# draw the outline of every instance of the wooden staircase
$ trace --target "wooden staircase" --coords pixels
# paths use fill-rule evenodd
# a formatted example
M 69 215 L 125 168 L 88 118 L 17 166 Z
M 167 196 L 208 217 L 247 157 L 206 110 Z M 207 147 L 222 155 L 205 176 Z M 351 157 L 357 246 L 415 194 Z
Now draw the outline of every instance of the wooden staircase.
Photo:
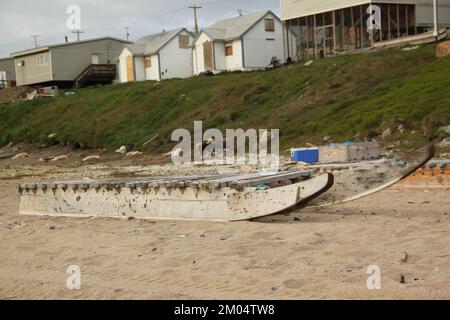
M 91 64 L 75 79 L 74 83 L 76 88 L 79 88 L 87 85 L 104 84 L 110 84 L 116 77 L 116 65 L 110 64 Z

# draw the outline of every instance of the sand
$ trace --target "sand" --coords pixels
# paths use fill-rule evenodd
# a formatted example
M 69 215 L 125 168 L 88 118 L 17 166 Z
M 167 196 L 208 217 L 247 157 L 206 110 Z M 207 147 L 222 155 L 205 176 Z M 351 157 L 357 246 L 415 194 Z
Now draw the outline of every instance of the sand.
M 239 222 L 235 223 L 120 220 L 101 218 L 80 219 L 22 216 L 18 215 L 18 195 L 15 187 L 18 182 L 55 177 L 82 177 L 94 172 L 98 175 L 108 170 L 117 172 L 112 166 L 73 168 L 69 169 L 48 166 L 8 166 L 0 164 L 0 299 L 392 299 L 450 299 L 450 194 L 448 189 L 423 190 L 391 189 L 348 204 L 322 209 L 304 209 L 291 216 L 271 218 L 264 222 Z M 67 267 L 77 264 L 81 270 L 81 290 L 66 289 Z M 367 289 L 367 268 L 371 265 L 380 266 L 382 274 L 381 290 Z M 399 283 L 402 274 L 406 283 Z

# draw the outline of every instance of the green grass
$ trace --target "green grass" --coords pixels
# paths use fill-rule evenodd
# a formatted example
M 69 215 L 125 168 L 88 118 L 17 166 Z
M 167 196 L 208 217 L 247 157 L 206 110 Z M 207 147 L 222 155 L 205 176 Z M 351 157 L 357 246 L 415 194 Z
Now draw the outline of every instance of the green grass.
M 407 128 L 407 133 L 393 136 L 392 140 L 402 137 L 405 147 L 410 148 L 443 138 L 437 128 L 450 124 L 450 58 L 435 59 L 434 46 L 426 46 L 406 53 L 400 49 L 392 49 L 376 53 L 344 56 L 321 60 L 308 67 L 299 64 L 268 72 L 229 73 L 213 77 L 166 81 L 159 83 L 152 82 L 132 83 L 77 90 L 77 95 L 0 105 L 0 145 L 14 142 L 45 143 L 49 134 L 56 133 L 59 143 L 78 142 L 94 148 L 103 147 L 111 150 L 126 143 L 140 145 L 154 135 L 159 133 L 160 147 L 157 151 L 170 148 L 170 133 L 177 128 L 193 129 L 194 120 L 204 120 L 204 127 L 224 129 L 241 128 L 280 128 L 282 147 L 300 146 L 306 142 L 320 143 L 323 136 L 331 136 L 334 141 L 358 140 L 379 135 L 385 129 L 390 127 L 394 130 L 401 124 Z

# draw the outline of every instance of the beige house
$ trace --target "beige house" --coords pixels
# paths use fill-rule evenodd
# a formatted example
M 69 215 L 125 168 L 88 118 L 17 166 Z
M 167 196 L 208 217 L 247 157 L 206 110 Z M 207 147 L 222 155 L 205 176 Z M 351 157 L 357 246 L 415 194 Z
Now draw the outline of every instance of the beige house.
M 14 59 L 12 58 L 0 58 L 0 88 L 6 86 L 7 82 L 14 82 L 16 79 L 15 74 Z
M 99 38 L 81 41 L 71 42 L 48 46 L 41 47 L 11 54 L 11 56 L 14 60 L 17 85 L 34 85 L 51 84 L 72 85 L 75 83 L 85 83 L 87 80 L 102 83 L 110 83 L 116 76 L 114 58 L 118 56 L 126 44 L 131 42 L 110 37 Z M 108 72 L 98 72 L 102 68 Z M 101 73 L 105 74 L 103 76 L 95 77 Z M 90 80 L 85 78 L 90 76 Z

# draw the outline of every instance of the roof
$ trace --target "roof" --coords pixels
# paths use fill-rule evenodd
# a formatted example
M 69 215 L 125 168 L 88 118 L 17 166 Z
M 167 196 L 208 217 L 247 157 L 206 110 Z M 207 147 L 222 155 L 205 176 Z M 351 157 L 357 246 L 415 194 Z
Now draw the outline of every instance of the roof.
M 61 43 L 47 46 L 43 46 L 36 48 L 26 50 L 13 53 L 9 56 L 14 57 L 26 55 L 33 54 L 50 50 L 52 48 L 66 46 L 74 45 L 92 42 L 106 40 L 111 40 L 130 44 L 131 42 L 129 41 L 113 37 L 103 37 L 99 38 L 94 38 L 85 40 L 68 42 Z
M 161 49 L 182 31 L 188 31 L 184 28 L 178 28 L 176 29 L 146 36 L 138 40 L 135 44 L 127 45 L 126 47 L 132 54 L 137 55 L 148 55 L 157 53 Z
M 201 30 L 213 40 L 232 40 L 240 38 L 249 30 L 268 14 L 270 13 L 278 19 L 278 17 L 271 11 L 269 10 L 248 15 L 240 16 L 232 18 L 219 21 L 215 23 L 208 28 L 205 28 Z

